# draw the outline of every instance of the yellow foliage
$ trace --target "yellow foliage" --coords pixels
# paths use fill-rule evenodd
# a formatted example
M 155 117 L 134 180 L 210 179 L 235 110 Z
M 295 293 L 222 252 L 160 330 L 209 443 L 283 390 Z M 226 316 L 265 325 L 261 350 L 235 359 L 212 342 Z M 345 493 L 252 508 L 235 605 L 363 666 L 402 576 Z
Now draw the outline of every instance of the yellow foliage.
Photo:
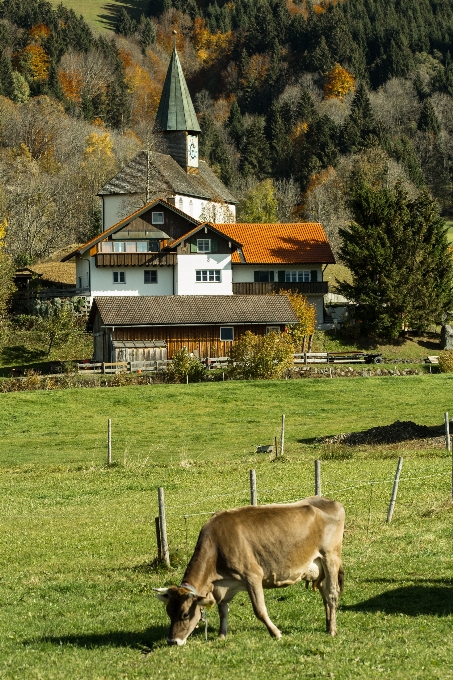
M 354 89 L 355 79 L 348 71 L 336 63 L 331 71 L 327 75 L 324 85 L 324 94 L 326 99 L 333 98 L 343 99 L 345 95 Z
M 85 158 L 96 157 L 94 156 L 100 157 L 113 158 L 113 143 L 108 132 L 99 134 L 94 132 L 87 136 L 86 141 L 86 147 L 84 153 Z
M 439 356 L 439 368 L 442 373 L 453 373 L 453 350 L 443 350 Z
M 50 36 L 50 28 L 43 23 L 39 23 L 31 28 L 28 32 L 31 37 L 38 41 L 46 39 Z
M 3 248 L 5 244 L 4 240 L 6 235 L 7 221 L 5 217 L 0 223 L 0 253 Z
M 38 44 L 30 44 L 22 52 L 19 57 L 22 67 L 30 71 L 32 79 L 36 81 L 46 80 L 48 77 L 50 59 L 43 48 Z
M 308 336 L 314 333 L 316 322 L 316 310 L 315 306 L 310 304 L 305 296 L 296 291 L 286 290 L 280 290 L 278 294 L 283 294 L 287 296 L 299 320 L 299 323 L 290 325 L 287 330 L 288 335 L 292 338 L 294 344 L 298 349 L 302 344 L 304 336 Z
M 207 27 L 205 20 L 200 17 L 196 17 L 194 21 L 193 36 L 193 42 L 197 55 L 202 62 L 207 65 L 211 64 L 218 59 L 220 55 L 224 55 L 228 53 L 232 50 L 234 39 L 231 31 L 224 33 L 219 32 L 212 34 Z
M 81 101 L 81 92 L 83 85 L 83 79 L 81 74 L 78 70 L 66 71 L 61 70 L 58 74 L 59 81 L 66 98 L 78 103 Z

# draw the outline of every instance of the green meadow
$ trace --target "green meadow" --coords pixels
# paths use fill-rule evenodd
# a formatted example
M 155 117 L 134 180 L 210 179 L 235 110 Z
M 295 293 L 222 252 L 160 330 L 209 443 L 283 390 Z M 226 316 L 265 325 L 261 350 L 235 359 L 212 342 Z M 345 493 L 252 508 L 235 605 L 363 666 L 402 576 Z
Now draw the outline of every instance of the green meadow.
M 77 15 L 82 15 L 87 22 L 95 31 L 114 30 L 116 16 L 120 8 L 124 7 L 135 19 L 139 20 L 141 14 L 145 12 L 147 5 L 147 0 L 110 0 L 108 3 L 103 0 L 64 0 L 62 4 L 67 7 L 74 10 Z M 62 0 L 50 0 L 55 9 L 60 4 Z
M 317 437 L 410 419 L 425 425 L 440 424 L 451 403 L 453 377 L 446 375 L 403 377 L 147 386 L 0 394 L 0 499 L 2 514 L 0 537 L 0 678 L 66 679 L 207 678 L 214 680 L 236 678 L 453 678 L 453 628 L 451 458 L 443 448 L 402 444 L 354 449 L 317 444 Z M 270 616 L 283 632 L 281 641 L 271 640 L 263 624 L 256 620 L 246 594 L 237 595 L 230 608 L 230 634 L 226 641 L 217 641 L 218 614 L 210 612 L 207 642 L 200 627 L 182 648 L 168 648 L 165 641 L 169 619 L 151 588 L 180 582 L 199 530 L 212 511 L 249 503 L 249 469 L 256 469 L 259 503 L 291 500 L 313 494 L 313 460 L 322 459 L 322 492 L 344 503 L 347 518 L 344 542 L 345 589 L 338 616 L 339 635 L 333 640 L 325 634 L 321 596 L 299 585 L 265 593 Z M 164 488 L 172 566 L 169 571 L 156 563 L 155 520 L 159 485 Z M 256 445 L 271 443 L 279 433 L 282 412 L 286 417 L 284 459 L 255 453 Z M 385 522 L 398 455 L 405 457 L 393 522 Z M 112 419 L 114 465 L 106 467 L 107 418 Z

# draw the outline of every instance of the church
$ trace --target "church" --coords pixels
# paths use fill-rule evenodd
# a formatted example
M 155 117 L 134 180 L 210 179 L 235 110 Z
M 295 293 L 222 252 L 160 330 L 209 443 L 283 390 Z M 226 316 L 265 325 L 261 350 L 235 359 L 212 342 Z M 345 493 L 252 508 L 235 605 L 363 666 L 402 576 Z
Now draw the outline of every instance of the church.
M 318 325 L 323 323 L 324 299 L 329 287 L 322 277 L 325 265 L 336 262 L 321 224 L 315 223 L 248 224 L 236 222 L 236 200 L 207 164 L 198 157 L 199 126 L 175 46 L 171 58 L 154 126 L 161 150 L 144 149 L 99 191 L 103 204 L 103 232 L 68 254 L 63 260 L 76 259 L 77 292 L 90 298 L 91 309 L 89 323 L 94 335 L 94 360 L 108 362 L 172 357 L 182 346 L 202 358 L 226 356 L 231 346 L 247 331 L 259 334 L 284 331 L 289 324 L 297 323 L 297 318 L 283 290 L 303 293 L 315 308 Z
M 236 222 L 236 200 L 204 160 L 199 159 L 198 138 L 201 131 L 175 46 L 172 54 L 163 89 L 154 127 L 154 133 L 147 149 L 143 150 L 121 169 L 98 193 L 102 201 L 102 227 L 106 230 L 137 209 L 156 198 L 163 198 L 177 208 L 198 221 Z

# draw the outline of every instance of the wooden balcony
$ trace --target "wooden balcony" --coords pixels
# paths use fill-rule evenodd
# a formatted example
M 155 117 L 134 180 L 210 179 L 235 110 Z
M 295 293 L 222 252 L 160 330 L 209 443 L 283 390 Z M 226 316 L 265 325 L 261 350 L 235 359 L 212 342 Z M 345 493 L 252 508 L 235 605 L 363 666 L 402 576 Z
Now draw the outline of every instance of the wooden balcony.
M 321 282 L 300 282 L 282 283 L 276 282 L 254 283 L 233 283 L 233 294 L 248 295 L 263 295 L 277 293 L 281 290 L 287 290 L 295 292 L 299 292 L 305 295 L 324 295 L 328 293 L 328 281 Z
M 119 267 L 128 266 L 150 267 L 167 266 L 172 266 L 176 264 L 176 253 L 161 253 L 150 252 L 146 253 L 96 253 L 96 267 L 111 266 Z

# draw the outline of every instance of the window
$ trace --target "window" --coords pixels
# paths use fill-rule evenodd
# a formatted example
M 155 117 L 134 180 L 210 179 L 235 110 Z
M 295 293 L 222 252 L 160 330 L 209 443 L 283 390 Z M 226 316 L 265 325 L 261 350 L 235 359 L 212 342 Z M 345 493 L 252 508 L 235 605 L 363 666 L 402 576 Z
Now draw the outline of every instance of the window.
M 112 253 L 113 251 L 113 243 L 110 241 L 105 241 L 101 243 L 100 244 L 100 252 L 105 253 Z
M 132 252 L 133 253 L 137 252 L 137 243 L 135 242 L 126 242 L 125 245 L 125 252 L 130 253 Z
M 196 270 L 196 282 L 221 282 L 221 270 Z
M 136 245 L 137 247 L 137 252 L 148 252 L 148 242 L 146 241 L 138 241 Z
M 179 209 L 182 211 L 183 211 L 183 200 L 184 199 L 180 198 L 178 204 Z
M 272 332 L 280 334 L 281 330 L 280 331 L 280 326 L 267 326 L 266 329 L 266 335 L 272 333 Z
M 147 284 L 157 283 L 157 270 L 144 270 L 144 283 Z
M 156 240 L 153 240 L 149 242 L 149 251 L 152 252 L 159 252 L 160 250 L 160 242 Z
M 116 241 L 114 242 L 113 243 L 113 249 L 115 253 L 124 253 L 125 251 L 125 242 Z
M 197 239 L 197 252 L 200 253 L 210 252 L 211 250 L 211 243 L 210 239 Z
M 79 283 L 78 287 L 81 288 L 82 288 L 82 278 L 80 275 L 78 278 L 78 283 Z
M 234 328 L 232 327 L 221 327 L 220 330 L 220 340 L 223 341 L 234 341 Z
M 126 283 L 126 279 L 125 272 L 123 271 L 114 271 L 113 274 L 113 282 L 116 283 Z
M 299 271 L 294 270 L 290 271 L 285 271 L 285 282 L 310 282 L 310 271 Z
M 258 270 L 254 271 L 254 282 L 274 282 L 274 271 L 264 270 Z
M 164 213 L 162 212 L 152 212 L 152 224 L 164 224 Z

